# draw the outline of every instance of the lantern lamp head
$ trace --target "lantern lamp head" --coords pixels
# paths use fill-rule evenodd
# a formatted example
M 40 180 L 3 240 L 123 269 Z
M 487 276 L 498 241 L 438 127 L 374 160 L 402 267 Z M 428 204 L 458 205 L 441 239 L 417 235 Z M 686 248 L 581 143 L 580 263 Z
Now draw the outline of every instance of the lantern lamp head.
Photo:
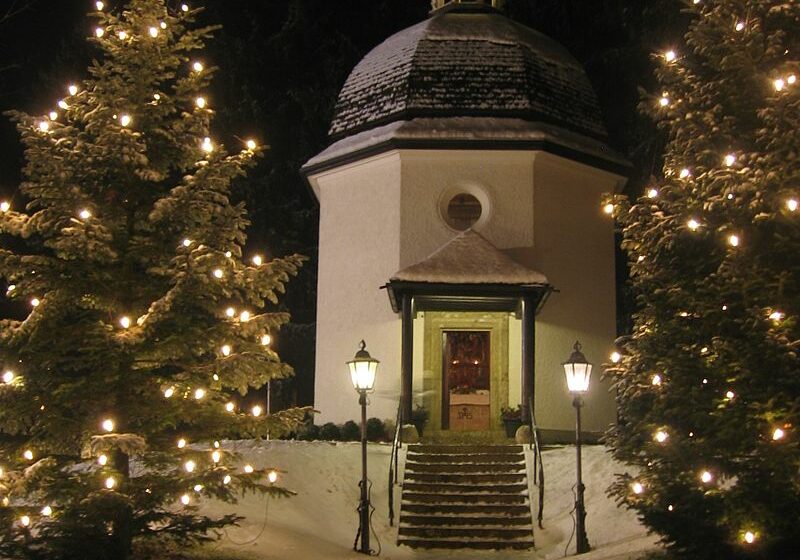
M 588 391 L 590 378 L 593 366 L 587 360 L 581 351 L 581 345 L 577 340 L 573 346 L 573 351 L 567 361 L 562 364 L 564 368 L 566 378 L 569 391 L 575 395 L 580 395 Z
M 365 393 L 373 391 L 377 368 L 379 361 L 371 357 L 367 351 L 365 343 L 363 339 L 360 343 L 360 348 L 351 361 L 346 362 L 348 367 L 354 388 L 360 393 Z

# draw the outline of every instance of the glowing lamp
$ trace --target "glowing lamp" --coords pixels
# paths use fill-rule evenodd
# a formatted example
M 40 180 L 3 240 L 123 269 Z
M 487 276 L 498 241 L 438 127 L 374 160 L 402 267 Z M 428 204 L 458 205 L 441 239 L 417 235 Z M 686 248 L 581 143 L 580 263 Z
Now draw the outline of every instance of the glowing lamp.
M 743 540 L 748 544 L 752 544 L 754 543 L 756 539 L 756 535 L 751 531 L 746 531 L 743 535 Z
M 120 116 L 120 124 L 124 127 L 128 127 L 130 124 L 132 120 L 129 114 L 124 114 Z
M 351 361 L 346 362 L 350 373 L 352 383 L 355 389 L 360 393 L 371 392 L 373 389 L 378 365 L 379 361 L 371 357 L 367 351 L 365 343 L 363 339 L 360 343 L 360 347 Z
M 257 405 L 254 405 L 251 410 L 254 417 L 258 417 L 262 414 L 263 410 L 261 406 Z
M 218 279 L 221 279 L 223 276 L 223 271 L 220 269 L 218 268 L 213 271 L 213 276 Z
M 206 99 L 203 97 L 197 97 L 195 101 L 197 107 L 201 109 L 205 108 L 206 104 Z
M 567 382 L 568 390 L 575 395 L 579 395 L 585 393 L 588 389 L 592 370 L 592 366 L 581 352 L 581 345 L 577 340 L 573 347 L 573 351 L 567 361 L 562 364 L 563 366 Z

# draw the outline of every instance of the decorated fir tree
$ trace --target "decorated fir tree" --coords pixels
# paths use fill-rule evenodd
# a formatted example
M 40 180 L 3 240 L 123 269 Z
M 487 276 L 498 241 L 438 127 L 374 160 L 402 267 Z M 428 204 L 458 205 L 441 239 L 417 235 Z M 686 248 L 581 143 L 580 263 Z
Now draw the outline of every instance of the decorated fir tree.
M 688 558 L 791 558 L 800 551 L 800 322 L 800 82 L 800 3 L 775 0 L 693 0 L 685 4 L 692 17 L 683 47 L 661 53 L 657 73 L 662 89 L 646 103 L 668 137 L 662 177 L 633 202 L 621 196 L 608 199 L 605 209 L 620 225 L 637 302 L 633 333 L 618 340 L 621 356 L 608 370 L 616 383 L 620 421 L 608 435 L 616 458 L 636 467 L 632 475 L 621 476 L 611 490 L 675 551 Z
M 16 198 L 0 205 L 0 230 L 8 241 L 0 251 L 0 275 L 6 282 L 8 299 L 28 302 L 29 314 L 25 319 L 0 321 L 0 358 L 4 371 L 0 390 L 0 557 L 126 559 L 136 541 L 154 538 L 191 542 L 213 537 L 213 530 L 237 521 L 235 515 L 212 519 L 197 508 L 207 497 L 233 502 L 246 489 L 285 495 L 273 473 L 246 465 L 214 441 L 231 436 L 273 434 L 293 425 L 303 411 L 293 410 L 266 417 L 260 407 L 241 411 L 234 396 L 292 372 L 269 347 L 270 337 L 289 317 L 274 309 L 277 297 L 301 263 L 299 255 L 265 262 L 256 255 L 242 261 L 247 221 L 244 206 L 230 203 L 231 182 L 243 174 L 260 150 L 250 139 L 230 153 L 209 132 L 213 113 L 204 95 L 214 70 L 194 57 L 214 29 L 194 27 L 194 9 L 160 0 L 132 0 L 123 7 L 96 3 L 94 42 L 99 52 L 86 80 L 69 86 L 48 116 L 13 113 L 25 147 L 24 181 Z

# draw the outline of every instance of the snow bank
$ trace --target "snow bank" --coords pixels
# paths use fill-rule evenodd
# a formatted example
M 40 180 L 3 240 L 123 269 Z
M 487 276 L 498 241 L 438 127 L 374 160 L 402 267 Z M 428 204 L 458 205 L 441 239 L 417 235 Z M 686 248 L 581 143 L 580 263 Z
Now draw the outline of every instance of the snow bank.
M 258 560 L 311 559 L 315 560 L 364 559 L 352 550 L 358 523 L 356 509 L 359 497 L 357 484 L 360 477 L 360 443 L 344 443 L 278 441 L 264 442 L 239 441 L 224 443 L 224 447 L 242 453 L 247 461 L 257 467 L 274 467 L 282 470 L 280 484 L 296 492 L 297 496 L 286 499 L 272 499 L 249 495 L 236 506 L 211 502 L 206 509 L 215 514 L 234 512 L 247 518 L 241 526 L 229 529 L 215 548 L 239 552 L 243 558 Z M 427 558 L 456 558 L 467 560 L 480 558 L 545 559 L 562 558 L 574 524 L 570 515 L 574 501 L 572 490 L 575 477 L 575 451 L 573 446 L 549 450 L 543 454 L 546 482 L 544 530 L 535 530 L 536 552 L 466 553 L 462 551 L 418 551 L 396 546 L 397 528 L 388 525 L 387 483 L 390 446 L 369 444 L 369 471 L 372 482 L 373 525 L 382 546 L 381 558 L 390 559 Z M 615 473 L 622 470 L 601 446 L 586 446 L 584 450 L 584 482 L 586 486 L 587 532 L 592 552 L 580 557 L 584 560 L 620 560 L 635 559 L 656 547 L 656 538 L 648 535 L 632 513 L 618 508 L 604 493 Z M 399 499 L 400 487 L 396 487 L 396 515 L 399 515 Z M 574 537 L 568 552 L 574 554 Z M 373 534 L 372 545 L 376 550 L 378 545 Z

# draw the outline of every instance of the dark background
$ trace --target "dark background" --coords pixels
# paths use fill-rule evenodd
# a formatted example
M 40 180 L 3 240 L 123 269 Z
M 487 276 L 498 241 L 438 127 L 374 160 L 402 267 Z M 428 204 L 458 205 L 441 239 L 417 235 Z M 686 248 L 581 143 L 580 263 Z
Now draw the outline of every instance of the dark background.
M 246 201 L 252 221 L 248 245 L 270 257 L 298 251 L 312 258 L 292 284 L 282 304 L 291 311 L 293 319 L 276 338 L 276 347 L 284 360 L 296 367 L 296 378 L 280 383 L 274 396 L 279 403 L 311 404 L 313 400 L 314 331 L 316 288 L 317 205 L 298 169 L 304 162 L 327 146 L 327 130 L 338 90 L 355 64 L 371 49 L 393 33 L 424 19 L 430 8 L 429 0 L 207 0 L 188 4 L 205 8 L 200 22 L 223 25 L 202 57 L 220 68 L 208 97 L 217 114 L 214 124 L 215 137 L 230 144 L 234 137 L 257 137 L 271 148 L 251 175 L 237 185 L 235 197 Z M 627 191 L 635 195 L 659 168 L 662 139 L 650 122 L 636 111 L 642 89 L 654 89 L 652 55 L 678 44 L 685 22 L 676 0 L 507 0 L 507 15 L 560 41 L 584 65 L 600 100 L 612 147 L 629 156 L 633 166 Z M 63 94 L 67 84 L 84 78 L 87 65 L 96 54 L 83 39 L 91 33 L 93 0 L 0 0 L 0 112 L 15 108 L 34 114 L 46 114 Z M 0 117 L 0 200 L 14 199 L 23 161 L 17 134 L 6 116 Z M 620 333 L 626 331 L 632 303 L 623 282 L 626 276 L 624 258 L 618 257 Z M 0 305 L 3 315 L 14 315 L 18 311 L 6 302 Z M 121 2 L 110 0 L 105 4 L 113 10 Z

